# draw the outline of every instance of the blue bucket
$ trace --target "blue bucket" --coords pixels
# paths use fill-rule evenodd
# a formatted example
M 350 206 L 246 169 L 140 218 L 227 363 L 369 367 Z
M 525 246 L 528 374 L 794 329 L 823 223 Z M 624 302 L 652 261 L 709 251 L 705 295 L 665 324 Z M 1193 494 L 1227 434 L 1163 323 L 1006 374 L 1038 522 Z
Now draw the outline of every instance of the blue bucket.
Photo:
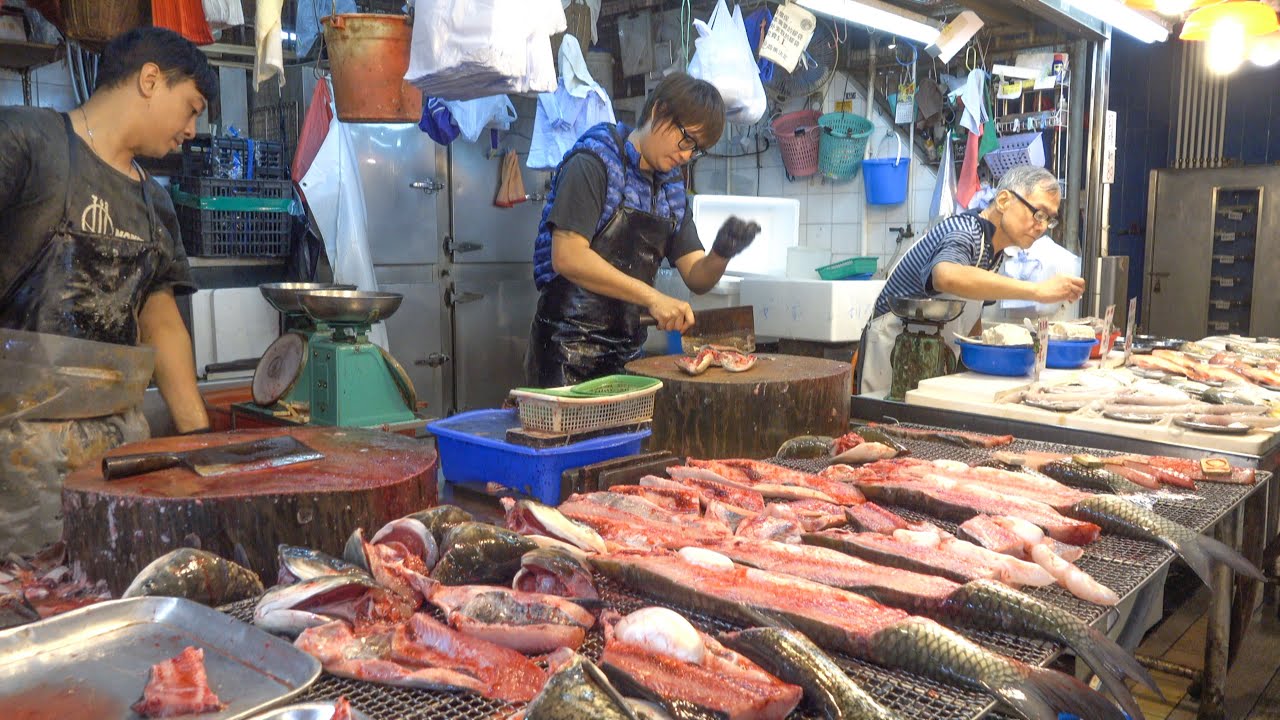
M 910 158 L 902 156 L 901 140 L 894 131 L 893 135 L 898 142 L 898 152 L 895 158 L 870 158 L 863 160 L 863 178 L 867 203 L 873 205 L 895 205 L 905 202 L 909 183 Z

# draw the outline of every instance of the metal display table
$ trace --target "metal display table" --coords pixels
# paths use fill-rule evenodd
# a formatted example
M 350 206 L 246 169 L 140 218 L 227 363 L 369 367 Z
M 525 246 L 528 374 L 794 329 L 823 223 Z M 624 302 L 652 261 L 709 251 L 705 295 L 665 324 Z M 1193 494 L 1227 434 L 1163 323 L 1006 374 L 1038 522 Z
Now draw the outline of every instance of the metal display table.
M 1228 457 L 1234 465 L 1260 470 L 1258 482 L 1232 503 L 1221 503 L 1213 517 L 1206 517 L 1201 525 L 1174 518 L 1203 532 L 1213 528 L 1216 538 L 1235 548 L 1258 567 L 1264 566 L 1264 555 L 1270 557 L 1269 538 L 1277 538 L 1277 526 L 1280 519 L 1280 491 L 1273 477 L 1280 460 L 1280 444 L 1273 443 L 1258 455 L 1213 450 L 1214 436 L 1193 432 L 1195 445 L 1090 431 L 973 412 L 943 409 L 917 404 L 908 404 L 854 395 L 851 404 L 852 418 L 882 422 L 894 421 L 993 434 L 1010 434 L 1022 440 L 1014 442 L 1016 447 L 1023 443 L 1064 443 L 1114 454 L 1131 453 L 1197 458 L 1212 454 Z M 1222 720 L 1225 716 L 1224 691 L 1227 671 L 1235 657 L 1262 591 L 1259 583 L 1235 577 L 1221 565 L 1215 571 L 1209 611 L 1202 693 L 1198 714 L 1199 720 Z M 1046 419 L 1055 414 L 1046 412 Z
M 325 674 L 301 696 L 305 700 L 332 700 L 343 694 L 374 720 L 475 719 L 505 717 L 516 707 L 469 693 L 425 692 L 344 679 Z M 973 718 L 988 716 L 996 707 L 989 696 L 946 685 L 902 671 L 890 670 L 836 653 L 830 655 L 864 688 L 887 706 L 914 720 Z M 1162 546 L 1105 533 L 1088 547 L 1078 565 L 1122 596 L 1122 601 L 1142 605 L 1160 594 L 1158 581 L 1174 555 Z M 1210 528 L 1235 511 L 1271 477 L 1265 472 L 1256 486 L 1202 484 L 1198 502 L 1158 501 L 1154 507 L 1160 514 L 1199 531 Z M 1054 643 L 995 632 L 965 630 L 961 633 L 990 649 L 1034 665 L 1048 665 L 1063 649 Z M 606 605 L 624 614 L 647 605 L 667 605 L 681 612 L 702 630 L 712 633 L 735 629 L 732 625 L 678 606 L 639 596 L 599 576 L 599 591 Z M 1096 626 L 1106 625 L 1112 610 L 1080 600 L 1058 586 L 1024 590 L 1040 600 L 1065 609 Z M 932 459 L 945 458 L 974 462 L 986 459 L 991 450 L 963 448 L 941 442 L 904 440 L 915 456 Z M 1020 440 L 1003 449 L 1074 453 L 1095 449 Z M 596 661 L 603 649 L 603 637 L 597 628 L 590 632 L 580 652 Z M 244 601 L 226 609 L 246 621 L 251 617 L 253 601 Z M 791 460 L 778 463 L 810 472 L 819 468 L 813 461 Z M 893 506 L 888 508 L 914 520 L 926 516 Z M 954 531 L 954 524 L 928 518 L 940 526 Z M 797 712 L 792 718 L 808 720 L 812 716 Z

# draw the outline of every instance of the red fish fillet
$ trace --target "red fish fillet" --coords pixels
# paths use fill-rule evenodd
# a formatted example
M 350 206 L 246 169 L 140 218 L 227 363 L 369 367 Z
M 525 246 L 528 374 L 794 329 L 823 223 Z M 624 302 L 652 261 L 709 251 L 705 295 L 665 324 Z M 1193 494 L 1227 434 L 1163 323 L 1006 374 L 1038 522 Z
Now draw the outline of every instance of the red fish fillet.
M 857 530 L 885 534 L 891 534 L 894 530 L 907 528 L 908 524 L 903 518 L 873 502 L 867 502 L 861 505 L 848 507 L 846 511 L 849 524 Z
M 979 514 L 960 524 L 957 529 L 957 537 L 994 551 L 1020 558 L 1025 557 L 1024 543 L 1016 534 L 992 520 L 990 516 Z
M 700 495 L 696 489 L 689 487 L 654 487 L 638 485 L 615 485 L 609 487 L 607 491 L 637 496 L 645 499 L 672 512 L 697 514 L 700 509 Z
M 152 666 L 150 676 L 141 699 L 131 707 L 134 711 L 145 717 L 168 717 L 198 714 L 219 711 L 226 707 L 209 686 L 204 663 L 203 649 L 188 646 L 177 656 Z
M 546 679 L 545 673 L 519 652 L 454 631 L 424 613 L 419 613 L 396 628 L 391 645 L 391 659 L 412 666 L 450 668 L 477 678 L 485 686 L 481 693 L 487 697 L 514 702 L 527 702 L 533 699 L 541 689 Z
M 865 501 L 860 492 L 841 481 L 782 467 L 768 462 L 746 459 L 729 459 L 718 462 L 744 470 L 754 485 L 764 484 L 788 485 L 816 490 L 828 496 L 835 502 L 841 504 L 857 504 Z M 690 464 L 697 462 L 691 459 Z
M 352 711 L 350 703 L 344 696 L 340 696 L 335 703 L 335 711 L 329 720 L 353 720 Z

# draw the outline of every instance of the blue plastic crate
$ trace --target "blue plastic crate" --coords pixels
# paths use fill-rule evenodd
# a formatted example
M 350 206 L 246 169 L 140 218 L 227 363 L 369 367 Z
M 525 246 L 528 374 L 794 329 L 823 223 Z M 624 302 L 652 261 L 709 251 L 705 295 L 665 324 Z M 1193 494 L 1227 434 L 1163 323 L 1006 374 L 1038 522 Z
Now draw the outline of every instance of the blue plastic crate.
M 505 442 L 506 430 L 519 427 L 518 412 L 514 410 L 474 410 L 428 424 L 427 429 L 436 436 L 445 481 L 453 484 L 494 482 L 532 497 L 548 505 L 557 505 L 561 498 L 561 474 L 565 470 L 641 452 L 641 442 L 652 433 L 647 429 L 636 432 L 624 432 L 574 443 L 562 447 L 535 449 Z

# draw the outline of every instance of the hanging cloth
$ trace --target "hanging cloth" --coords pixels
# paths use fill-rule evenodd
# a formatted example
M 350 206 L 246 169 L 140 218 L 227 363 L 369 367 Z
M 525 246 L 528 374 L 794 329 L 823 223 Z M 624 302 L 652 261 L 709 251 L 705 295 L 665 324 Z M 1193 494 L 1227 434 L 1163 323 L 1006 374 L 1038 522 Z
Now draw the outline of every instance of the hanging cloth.
M 299 138 L 292 164 L 290 177 L 300 181 L 305 176 L 326 138 L 333 116 L 333 101 L 327 78 L 319 78 L 314 89 L 310 103 L 299 134 Z
M 508 150 L 504 156 L 503 160 L 499 186 L 494 202 L 497 207 L 510 208 L 527 200 L 526 192 L 522 177 L 518 155 L 515 150 Z
M 257 0 L 255 19 L 255 70 L 254 74 L 256 86 L 260 87 L 262 83 L 277 75 L 280 75 L 280 86 L 284 85 L 282 38 L 282 24 L 281 15 L 283 7 L 283 0 Z M 303 0 L 302 4 L 308 4 L 308 0 Z
M 214 42 L 201 0 L 151 0 L 152 24 L 156 27 L 162 27 L 175 31 L 196 45 L 208 45 Z
M 965 155 L 957 182 L 956 195 L 956 201 L 961 208 L 968 208 L 970 202 L 981 186 L 978 176 L 979 147 L 981 140 L 979 136 L 970 131 L 967 138 Z

